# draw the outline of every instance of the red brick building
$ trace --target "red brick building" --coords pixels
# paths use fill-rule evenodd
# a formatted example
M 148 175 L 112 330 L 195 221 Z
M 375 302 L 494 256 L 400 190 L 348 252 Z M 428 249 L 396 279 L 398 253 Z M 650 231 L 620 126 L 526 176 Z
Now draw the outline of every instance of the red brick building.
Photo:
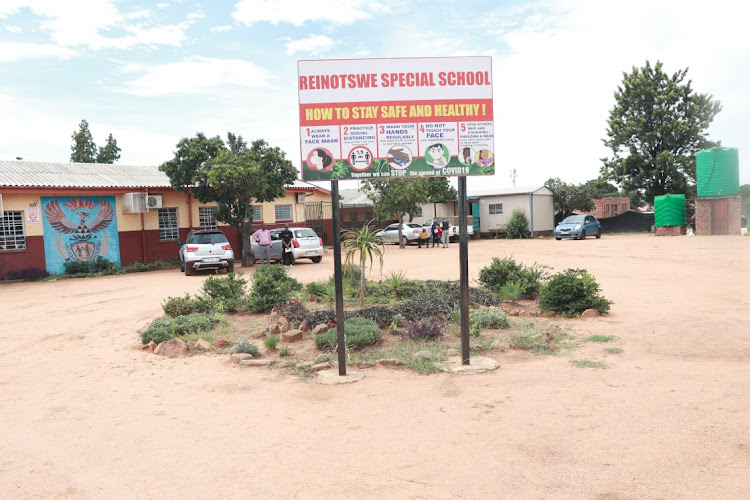
M 630 211 L 630 199 L 627 197 L 606 197 L 599 199 L 594 199 L 594 209 L 589 212 L 580 212 L 583 214 L 593 215 L 599 219 L 617 216 L 623 213 Z

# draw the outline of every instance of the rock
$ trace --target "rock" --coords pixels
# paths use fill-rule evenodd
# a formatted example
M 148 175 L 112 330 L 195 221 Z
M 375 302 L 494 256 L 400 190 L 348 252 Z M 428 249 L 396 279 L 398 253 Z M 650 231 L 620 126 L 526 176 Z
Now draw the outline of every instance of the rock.
M 311 365 L 310 371 L 315 372 L 321 371 L 323 370 L 330 369 L 331 367 L 331 363 L 329 362 L 322 362 L 324 363 L 319 363 Z
M 543 311 L 539 316 L 546 318 L 552 318 L 556 315 L 554 311 Z
M 328 325 L 324 324 L 320 324 L 315 327 L 312 331 L 313 334 L 317 336 L 318 335 L 324 333 L 328 331 Z
M 287 332 L 291 330 L 288 320 L 284 317 L 282 316 L 278 317 L 278 318 L 276 322 L 280 329 L 281 334 L 282 333 Z
M 161 343 L 155 348 L 154 353 L 158 355 L 162 355 L 170 357 L 186 355 L 188 353 L 188 349 L 187 344 L 183 341 L 177 338 L 172 339 Z
M 224 348 L 229 346 L 230 344 L 228 340 L 224 337 L 220 336 L 212 343 L 213 347 L 218 348 Z
M 196 344 L 197 340 L 193 340 L 188 342 L 187 343 L 188 351 L 192 351 L 196 349 Z
M 380 359 L 375 362 L 379 366 L 404 366 L 404 362 L 401 361 L 397 359 L 387 358 L 383 358 L 385 359 Z
M 249 359 L 246 359 L 239 361 L 240 366 L 268 366 L 271 364 L 271 360 L 263 360 Z
M 431 358 L 431 352 L 428 350 L 422 350 L 413 354 L 412 358 L 414 361 L 427 360 Z
M 303 339 L 304 334 L 302 330 L 296 329 L 281 334 L 282 343 L 291 343 L 299 341 Z
M 195 345 L 194 349 L 197 350 L 210 350 L 212 345 L 208 342 L 202 339 L 199 339 L 195 341 Z
M 357 367 L 360 369 L 365 369 L 374 367 L 375 365 L 374 363 L 362 361 L 360 361 L 357 363 Z
M 154 352 L 154 351 L 157 346 L 156 342 L 151 341 L 150 342 L 141 346 L 141 349 L 145 351 Z
M 316 358 L 313 363 L 315 364 L 325 362 L 329 362 L 331 359 L 331 355 L 327 354 L 321 354 L 316 357 Z
M 602 316 L 600 312 L 594 309 L 587 309 L 581 314 L 581 318 L 586 318 Z
M 508 316 L 516 316 L 516 317 L 520 315 L 520 312 L 517 310 L 511 310 L 507 312 Z
M 501 352 L 505 352 L 509 350 L 510 346 L 510 344 L 508 340 L 507 340 L 495 339 L 490 346 L 491 351 L 492 350 L 497 350 Z
M 443 357 L 446 358 L 457 356 L 461 356 L 461 352 L 457 349 L 456 349 L 450 348 L 452 349 L 447 349 L 442 352 Z
M 250 360 L 254 357 L 251 354 L 247 353 L 234 353 L 230 355 L 230 361 L 233 363 L 239 363 L 243 361 Z
M 277 324 L 270 324 L 265 327 L 263 331 L 265 332 L 266 337 L 273 335 L 277 336 L 281 334 L 281 329 L 279 325 Z
M 255 340 L 259 339 L 266 338 L 267 334 L 265 331 L 266 330 L 261 330 L 261 331 L 251 334 L 251 338 Z

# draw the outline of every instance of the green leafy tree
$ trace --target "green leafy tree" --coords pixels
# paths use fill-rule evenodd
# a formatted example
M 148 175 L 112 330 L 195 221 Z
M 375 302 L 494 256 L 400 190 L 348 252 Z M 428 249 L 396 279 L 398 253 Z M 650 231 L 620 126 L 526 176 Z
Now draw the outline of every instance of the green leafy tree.
M 244 266 L 252 265 L 254 261 L 251 249 L 252 219 L 252 204 L 269 202 L 285 195 L 285 186 L 297 180 L 298 172 L 278 147 L 271 147 L 263 140 L 255 140 L 249 148 L 243 138 L 229 132 L 226 145 L 219 136 L 208 138 L 200 132 L 193 138 L 183 138 L 178 143 L 174 158 L 161 165 L 160 169 L 167 174 L 175 190 L 188 191 L 202 203 L 217 202 L 214 212 L 217 221 L 224 222 L 237 228 L 242 240 L 242 261 Z
M 743 214 L 750 214 L 750 184 L 744 184 L 739 187 L 739 193 L 741 197 L 741 201 L 742 211 Z
M 597 179 L 590 180 L 583 184 L 583 188 L 587 190 L 592 199 L 599 199 L 607 197 L 615 197 L 620 196 L 620 192 L 617 187 L 603 179 L 599 178 Z
M 379 219 L 386 220 L 395 216 L 400 221 L 398 232 L 400 247 L 405 248 L 404 238 L 402 232 L 403 217 L 408 213 L 414 213 L 418 211 L 419 205 L 427 203 L 430 199 L 425 179 L 397 178 L 399 179 L 374 179 L 365 181 L 360 189 L 373 201 L 374 210 Z
M 553 191 L 553 202 L 555 211 L 564 218 L 570 215 L 575 211 L 587 212 L 592 210 L 594 207 L 593 199 L 589 190 L 583 185 L 575 185 L 566 183 L 558 178 L 551 178 L 546 181 L 545 185 Z
M 110 133 L 104 147 L 97 148 L 90 131 L 88 122 L 84 119 L 79 125 L 79 130 L 72 134 L 71 156 L 69 161 L 80 163 L 106 163 L 111 164 L 120 159 L 121 148 L 118 147 L 116 139 Z
M 647 60 L 643 68 L 633 67 L 632 72 L 623 74 L 623 81 L 615 93 L 615 107 L 610 111 L 604 144 L 613 151 L 611 158 L 603 158 L 602 177 L 615 181 L 626 191 L 638 190 L 644 192 L 646 199 L 652 201 L 655 196 L 670 193 L 692 194 L 696 178 L 695 153 L 700 150 L 718 145 L 707 138 L 707 130 L 713 119 L 721 110 L 721 104 L 710 95 L 694 93 L 690 80 L 685 80 L 688 69 L 680 70 L 671 76 L 664 72 L 662 63 L 658 61 L 653 68 Z
M 451 185 L 446 177 L 427 177 L 425 181 L 429 198 L 429 202 L 433 204 L 434 211 L 432 216 L 437 217 L 436 205 L 439 203 L 455 202 L 458 198 L 458 194 L 456 188 Z
M 384 246 L 381 238 L 376 235 L 377 231 L 368 221 L 360 230 L 346 230 L 343 234 L 343 241 L 342 245 L 345 251 L 345 261 L 347 265 L 352 265 L 358 252 L 359 254 L 359 263 L 361 271 L 360 275 L 360 307 L 364 307 L 364 300 L 366 284 L 366 275 L 365 271 L 367 262 L 369 260 L 372 268 L 375 258 L 379 259 L 381 268 L 383 264 L 383 254 Z

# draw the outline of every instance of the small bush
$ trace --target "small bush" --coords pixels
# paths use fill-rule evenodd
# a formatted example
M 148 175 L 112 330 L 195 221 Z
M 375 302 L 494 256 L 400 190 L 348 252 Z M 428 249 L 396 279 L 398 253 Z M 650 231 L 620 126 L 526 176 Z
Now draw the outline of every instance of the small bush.
M 405 337 L 414 340 L 433 340 L 441 338 L 445 335 L 448 326 L 448 322 L 442 318 L 436 317 L 429 318 L 417 319 L 406 322 L 402 334 Z
M 243 353 L 250 354 L 254 357 L 258 356 L 260 352 L 257 345 L 247 340 L 245 340 L 237 344 L 233 349 L 233 353 Z
M 97 272 L 105 274 L 114 273 L 114 270 L 118 269 L 118 266 L 113 262 L 107 259 L 102 257 L 98 257 L 94 262 L 92 262 L 90 267 L 92 272 Z
M 163 312 L 171 317 L 184 316 L 196 313 L 209 313 L 214 309 L 210 299 L 203 297 L 199 297 L 191 298 L 187 292 L 184 297 L 167 297 L 162 305 Z
M 362 348 L 366 346 L 378 343 L 381 339 L 380 329 L 376 323 L 370 319 L 358 317 L 355 317 L 345 320 L 344 324 L 347 348 Z M 321 350 L 334 350 L 337 344 L 337 329 L 331 329 L 315 338 L 315 345 Z
M 74 275 L 91 273 L 91 265 L 87 262 L 83 262 L 78 260 L 74 260 L 68 259 L 64 263 L 65 274 L 70 274 Z
M 361 278 L 362 270 L 360 266 L 354 265 L 345 265 L 342 270 L 342 278 L 343 282 L 347 283 L 358 290 L 359 292 L 359 288 L 361 283 Z M 329 281 L 333 282 L 334 278 L 332 275 Z
M 264 342 L 265 347 L 270 350 L 275 350 L 278 344 L 280 343 L 281 339 L 280 337 L 275 335 L 271 335 L 266 338 Z
M 252 276 L 252 287 L 247 302 L 247 307 L 254 312 L 268 312 L 276 305 L 289 300 L 294 292 L 302 289 L 301 283 L 288 275 L 286 268 L 282 266 L 264 266 L 254 272 Z
M 524 210 L 516 207 L 513 211 L 507 225 L 507 231 L 506 238 L 511 239 L 515 239 L 528 238 L 530 235 L 529 224 L 528 219 Z
M 292 355 L 293 353 L 292 349 L 288 346 L 282 346 L 278 351 L 278 355 L 281 357 L 286 357 Z
M 543 328 L 535 323 L 522 324 L 519 331 L 515 332 L 510 335 L 510 342 L 513 347 L 524 350 L 530 350 L 542 354 L 551 354 L 559 350 L 555 333 L 551 330 Z
M 242 273 L 231 273 L 224 277 L 210 276 L 204 281 L 202 289 L 205 296 L 214 301 L 217 310 L 234 312 L 238 310 L 243 305 L 247 280 L 242 278 Z
M 499 292 L 500 297 L 507 300 L 514 301 L 520 299 L 522 295 L 521 290 L 522 290 L 520 281 L 511 281 L 504 284 L 501 288 Z
M 539 306 L 542 311 L 551 311 L 568 316 L 578 315 L 587 309 L 595 309 L 602 313 L 607 313 L 612 302 L 599 295 L 599 286 L 596 282 L 595 278 L 586 271 L 581 269 L 568 269 L 560 273 L 553 275 L 549 282 L 543 289 L 540 299 Z
M 38 281 L 47 277 L 51 275 L 44 269 L 38 268 L 28 268 L 23 270 L 12 271 L 6 274 L 2 279 L 5 280 L 15 280 L 34 281 Z
M 141 335 L 142 344 L 146 344 L 152 340 L 157 343 L 176 337 L 211 330 L 214 324 L 214 320 L 210 315 L 200 313 L 172 318 L 161 318 L 151 323 L 148 328 L 143 331 Z
M 311 282 L 306 285 L 305 290 L 309 295 L 314 295 L 324 299 L 326 292 L 326 284 L 321 282 Z
M 472 335 L 479 336 L 484 329 L 499 329 L 508 328 L 509 325 L 507 317 L 502 311 L 483 309 L 475 309 L 470 311 L 470 328 Z
M 298 327 L 308 314 L 309 312 L 301 302 L 295 301 L 291 301 L 280 304 L 276 307 L 276 313 L 288 320 L 290 324 Z
M 496 292 L 501 292 L 503 287 L 512 282 L 518 282 L 520 286 L 520 297 L 534 297 L 538 295 L 541 289 L 543 280 L 547 277 L 547 266 L 535 264 L 531 266 L 527 266 L 515 262 L 513 258 L 507 257 L 503 259 L 494 258 L 489 266 L 481 269 L 479 275 L 479 281 L 485 287 Z

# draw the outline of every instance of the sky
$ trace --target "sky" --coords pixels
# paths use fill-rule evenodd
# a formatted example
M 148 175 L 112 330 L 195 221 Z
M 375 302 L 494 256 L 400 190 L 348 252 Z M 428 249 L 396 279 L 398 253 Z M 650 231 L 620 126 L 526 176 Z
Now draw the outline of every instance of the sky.
M 282 149 L 298 168 L 300 163 L 297 60 L 319 59 L 431 57 L 482 55 L 492 56 L 496 175 L 468 178 L 468 189 L 513 188 L 510 171 L 516 169 L 515 186 L 540 186 L 551 176 L 576 184 L 596 178 L 608 150 L 603 145 L 608 114 L 614 105 L 614 94 L 626 71 L 660 59 L 669 75 L 686 67 L 695 92 L 710 94 L 724 106 L 709 129 L 709 137 L 740 150 L 740 184 L 750 183 L 750 54 L 750 43 L 740 1 L 724 0 L 708 2 L 660 0 L 617 2 L 590 0 L 507 1 L 308 0 L 162 1 L 90 0 L 0 0 L 0 160 L 68 162 L 72 137 L 82 119 L 87 120 L 96 143 L 102 146 L 111 132 L 122 149 L 120 164 L 160 164 L 172 158 L 178 139 L 201 133 L 225 137 L 228 130 L 250 141 L 261 138 Z M 356 181 L 342 181 L 342 188 L 356 187 Z

